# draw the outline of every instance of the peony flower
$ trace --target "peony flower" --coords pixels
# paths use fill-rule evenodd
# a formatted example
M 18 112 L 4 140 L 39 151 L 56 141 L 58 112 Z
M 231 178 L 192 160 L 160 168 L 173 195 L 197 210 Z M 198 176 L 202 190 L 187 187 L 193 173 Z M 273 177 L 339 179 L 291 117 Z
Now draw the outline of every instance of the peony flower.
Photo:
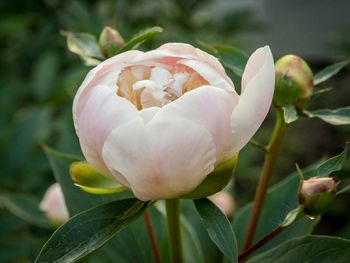
M 217 165 L 231 158 L 248 142 L 260 126 L 270 107 L 274 88 L 274 67 L 273 60 L 269 47 L 259 48 L 249 59 L 242 80 L 241 96 L 237 95 L 232 82 L 225 72 L 223 67 L 216 58 L 188 44 L 168 43 L 154 50 L 147 52 L 133 50 L 118 55 L 103 62 L 89 72 L 76 94 L 73 105 L 73 116 L 76 132 L 79 138 L 82 151 L 88 162 L 104 175 L 114 178 L 124 185 L 132 189 L 133 193 L 141 200 L 154 200 L 178 197 L 195 189 Z
M 40 204 L 40 209 L 45 212 L 46 215 L 48 219 L 53 226 L 58 226 L 64 223 L 69 220 L 69 215 L 65 202 L 61 187 L 58 183 L 55 183 L 49 187 L 46 192 Z

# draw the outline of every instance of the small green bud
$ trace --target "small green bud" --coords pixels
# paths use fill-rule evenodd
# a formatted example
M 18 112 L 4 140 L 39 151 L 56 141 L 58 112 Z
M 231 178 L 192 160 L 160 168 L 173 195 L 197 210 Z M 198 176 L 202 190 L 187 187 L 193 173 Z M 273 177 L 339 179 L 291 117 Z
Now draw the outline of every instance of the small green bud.
M 311 178 L 307 180 L 302 180 L 299 191 L 299 201 L 300 205 L 304 208 L 305 213 L 311 216 L 317 216 L 325 212 L 330 206 L 334 200 L 336 196 L 337 186 L 340 181 L 334 177 L 324 177 L 320 178 Z
M 290 105 L 292 104 L 297 106 L 302 109 L 306 107 L 308 103 L 313 90 L 313 74 L 310 68 L 306 62 L 301 58 L 297 56 L 293 55 L 287 55 L 280 58 L 275 64 L 275 68 L 276 80 L 274 98 L 274 103 L 281 106 Z
M 105 27 L 100 35 L 99 40 L 99 44 L 102 54 L 103 52 L 104 57 L 108 58 L 116 54 L 116 51 L 124 45 L 124 41 L 122 37 L 118 31 L 111 27 L 107 26 L 108 27 Z

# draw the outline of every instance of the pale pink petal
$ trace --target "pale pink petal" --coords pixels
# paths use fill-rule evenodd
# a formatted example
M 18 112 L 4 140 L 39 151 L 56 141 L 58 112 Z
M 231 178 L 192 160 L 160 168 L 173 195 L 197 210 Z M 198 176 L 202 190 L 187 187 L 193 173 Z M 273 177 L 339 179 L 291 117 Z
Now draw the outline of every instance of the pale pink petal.
M 171 75 L 169 71 L 163 68 L 159 67 L 154 67 L 151 71 L 151 73 L 150 80 L 156 83 L 162 87 L 166 86 L 169 82 L 171 77 Z
M 230 91 L 233 91 L 235 94 L 234 86 L 232 82 L 227 76 L 223 76 L 211 66 L 209 65 L 205 62 L 194 59 L 181 59 L 176 63 L 181 64 L 187 66 L 191 68 L 195 71 L 199 73 L 205 80 L 209 82 L 210 85 Z
M 155 106 L 157 107 L 161 107 L 163 103 L 163 100 L 166 94 L 163 90 L 159 89 L 145 89 L 141 94 L 140 96 L 141 104 L 143 108 L 147 108 Z
M 41 210 L 44 211 L 49 220 L 54 224 L 61 224 L 69 220 L 69 215 L 65 202 L 64 196 L 61 188 L 59 184 L 55 183 L 49 187 L 45 193 L 45 194 L 42 200 L 39 205 Z
M 211 196 L 210 198 L 219 209 L 227 216 L 232 216 L 233 212 L 235 208 L 235 203 L 233 198 L 231 194 L 224 190 L 223 190 Z
M 146 124 L 151 120 L 152 120 L 154 116 L 160 109 L 160 107 L 148 107 L 150 108 L 141 109 L 143 110 L 139 111 L 140 116 L 141 116 Z
M 203 51 L 188 44 L 180 43 L 166 43 L 158 48 L 157 50 L 164 50 L 171 51 L 183 58 L 186 56 L 191 55 L 191 58 L 195 58 L 199 60 L 207 63 L 214 67 L 218 72 L 224 76 L 226 76 L 225 70 L 224 69 L 222 65 L 217 58 Z
M 110 173 L 106 167 L 102 157 L 102 147 L 107 137 L 112 130 L 140 115 L 134 105 L 124 98 L 118 96 L 114 90 L 105 86 L 97 86 L 95 89 L 91 90 L 85 104 L 80 113 L 78 134 L 80 142 L 81 148 L 87 161 L 94 167 L 103 174 L 108 176 Z M 119 181 L 122 183 L 127 185 L 126 180 L 120 175 Z
M 155 118 L 160 117 L 165 118 L 185 118 L 202 126 L 209 131 L 213 138 L 216 149 L 216 159 L 218 163 L 230 157 L 226 155 L 226 151 L 231 147 L 232 143 L 231 116 L 233 110 L 237 103 L 236 98 L 233 93 L 222 89 L 210 86 L 202 86 L 202 87 L 189 91 L 175 101 L 164 106 L 157 114 Z
M 225 84 L 220 84 L 220 88 L 222 86 L 234 88 L 233 84 L 230 78 L 228 78 L 223 67 L 217 58 L 203 51 L 188 44 L 180 43 L 168 43 L 161 46 L 157 49 L 141 54 L 131 59 L 130 63 L 140 64 L 151 66 L 162 66 L 156 63 L 174 64 L 180 60 L 193 60 L 198 62 L 198 64 L 193 65 L 192 68 L 197 71 L 206 79 L 201 73 L 201 68 L 205 67 L 210 69 L 210 71 L 214 71 L 219 78 L 224 80 Z M 209 69 L 202 69 L 204 75 Z M 212 82 L 211 85 L 215 86 Z
M 156 200 L 177 197 L 189 192 L 199 185 L 202 180 L 213 170 L 215 161 L 215 148 L 210 133 L 203 127 L 188 120 L 180 118 L 157 118 L 157 121 L 154 116 L 152 120 L 146 124 L 141 117 L 114 130 L 106 140 L 103 150 L 103 156 L 106 163 L 110 170 L 122 173 L 129 183 L 132 190 L 137 197 L 142 200 Z
M 144 88 L 153 90 L 160 89 L 161 89 L 158 85 L 158 84 L 151 80 L 141 80 L 139 81 L 138 81 L 134 83 L 132 88 L 135 90 L 143 89 Z
M 83 82 L 79 88 L 75 96 L 73 103 L 73 119 L 75 127 L 77 130 L 77 125 L 81 108 L 82 108 L 88 94 L 96 85 L 116 85 L 118 76 L 120 71 L 126 66 L 129 60 L 135 57 L 140 54 L 143 54 L 143 52 L 135 50 L 131 50 L 133 51 L 128 51 L 113 57 L 104 61 L 90 71 L 85 78 Z
M 178 57 L 183 58 L 192 59 L 203 62 L 210 65 L 213 69 L 219 73 L 221 77 L 233 87 L 233 85 L 232 81 L 228 78 L 224 68 L 217 58 L 209 54 L 198 48 L 196 48 L 188 44 L 180 43 L 167 43 L 156 49 L 159 50 L 166 50 L 175 54 L 178 54 Z
M 176 58 L 175 60 L 171 59 L 167 61 L 171 63 L 172 63 L 178 59 L 181 58 L 193 58 L 194 56 L 190 54 L 183 53 L 179 53 L 175 51 L 169 50 L 163 49 L 165 50 L 155 49 L 138 55 L 130 60 L 130 63 L 139 64 L 145 65 L 145 62 L 149 61 L 152 62 L 159 62 L 165 58 Z
M 167 52 L 171 52 L 178 55 L 179 57 L 188 56 L 186 57 L 190 56 L 193 57 L 197 55 L 197 48 L 189 44 L 183 43 L 177 43 L 174 42 L 170 43 L 166 43 L 156 49 L 159 50 L 166 50 Z
M 178 95 L 182 95 L 182 88 L 183 86 L 189 78 L 189 74 L 187 73 L 175 73 L 173 76 L 173 83 L 171 83 L 171 88 L 175 90 Z
M 249 59 L 242 78 L 242 92 L 238 104 L 234 110 L 232 116 L 232 124 L 233 146 L 232 151 L 237 152 L 250 140 L 260 126 L 267 114 L 269 110 L 273 96 L 275 75 L 273 58 L 269 46 L 264 46 L 266 47 L 260 48 L 253 53 Z

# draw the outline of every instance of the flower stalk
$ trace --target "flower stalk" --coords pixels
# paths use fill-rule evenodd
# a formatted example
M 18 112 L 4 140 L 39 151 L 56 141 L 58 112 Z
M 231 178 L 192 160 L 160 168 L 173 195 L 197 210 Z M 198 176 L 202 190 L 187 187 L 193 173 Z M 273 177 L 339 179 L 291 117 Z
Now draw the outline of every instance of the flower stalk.
M 245 237 L 244 243 L 243 250 L 247 250 L 251 245 L 253 241 L 255 235 L 256 229 L 265 198 L 271 177 L 273 173 L 278 155 L 280 151 L 283 139 L 288 129 L 288 124 L 285 123 L 282 109 L 279 108 L 277 109 L 275 126 L 266 152 L 262 171 L 260 177 L 256 190 L 252 211 L 249 219 L 247 231 Z
M 288 213 L 283 222 L 276 227 L 269 233 L 249 248 L 243 250 L 243 252 L 239 255 L 238 260 L 238 262 L 244 262 L 246 259 L 248 257 L 254 252 L 267 243 L 294 223 L 305 215 L 304 210 L 302 206 L 300 206 Z
M 147 210 L 147 208 L 144 212 L 143 217 L 144 215 L 144 220 L 149 238 L 151 243 L 151 246 L 154 258 L 156 263 L 162 263 L 161 256 L 155 233 L 152 222 L 151 217 Z
M 181 240 L 180 217 L 180 203 L 179 199 L 170 199 L 166 200 L 166 208 L 168 228 L 168 233 L 170 249 L 172 261 L 174 263 L 182 263 L 184 262 L 183 257 L 183 253 Z

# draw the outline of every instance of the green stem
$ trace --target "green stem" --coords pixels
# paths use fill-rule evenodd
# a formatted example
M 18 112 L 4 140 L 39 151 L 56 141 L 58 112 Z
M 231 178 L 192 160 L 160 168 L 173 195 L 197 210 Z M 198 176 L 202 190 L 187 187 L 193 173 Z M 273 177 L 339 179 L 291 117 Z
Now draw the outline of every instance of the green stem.
M 174 263 L 183 263 L 183 255 L 181 238 L 180 219 L 180 210 L 179 199 L 169 199 L 167 200 L 166 201 L 166 208 L 168 228 L 168 232 L 170 248 L 171 255 L 172 261 Z
M 276 162 L 283 140 L 285 134 L 286 134 L 288 127 L 284 120 L 283 113 L 282 109 L 277 109 L 277 112 L 275 126 L 268 146 L 265 155 L 264 163 L 263 167 L 256 190 L 252 211 L 249 219 L 247 231 L 245 237 L 243 250 L 247 250 L 252 243 L 254 238 L 256 229 L 261 211 L 272 174 L 274 170 Z

